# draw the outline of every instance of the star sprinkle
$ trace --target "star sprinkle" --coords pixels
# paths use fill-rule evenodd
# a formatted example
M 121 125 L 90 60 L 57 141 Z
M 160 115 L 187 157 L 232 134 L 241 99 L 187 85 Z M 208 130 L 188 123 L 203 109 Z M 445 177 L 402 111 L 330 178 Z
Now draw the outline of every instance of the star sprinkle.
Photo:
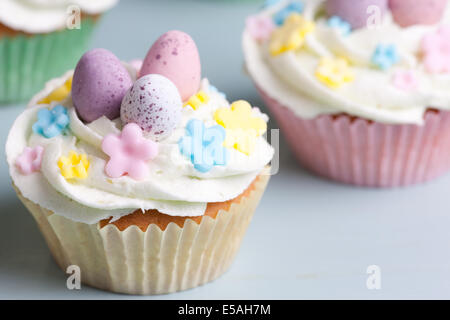
M 276 13 L 273 18 L 274 22 L 279 26 L 283 25 L 288 17 L 292 14 L 295 13 L 299 14 L 303 12 L 304 8 L 304 4 L 300 1 L 293 1 L 290 3 L 285 7 Z
M 385 45 L 383 44 L 379 44 L 376 48 L 372 56 L 372 63 L 380 69 L 382 70 L 386 70 L 398 62 L 399 62 L 400 58 L 398 54 L 396 46 L 392 44 Z
M 40 146 L 37 146 L 33 148 L 25 147 L 22 153 L 16 160 L 16 165 L 20 172 L 24 175 L 28 175 L 34 172 L 39 171 L 41 167 L 42 159 L 44 148 Z
M 347 60 L 340 58 L 331 58 L 325 57 L 321 59 L 317 68 L 315 74 L 318 79 L 329 87 L 335 89 L 341 87 L 343 84 L 354 81 L 354 75 L 349 66 Z
M 105 167 L 105 171 L 108 176 L 112 178 L 118 178 L 124 175 L 127 175 L 133 179 L 138 180 L 143 180 L 148 176 L 149 172 L 148 161 L 154 159 L 158 153 L 158 144 L 143 137 L 142 129 L 136 123 L 128 123 L 123 129 L 120 135 L 110 134 L 105 137 L 102 142 L 102 149 L 110 158 Z
M 61 134 L 66 130 L 68 126 L 70 121 L 67 110 L 66 108 L 60 105 L 56 105 L 52 110 L 44 109 L 40 109 L 37 115 L 38 119 L 36 123 L 32 127 L 32 131 L 43 136 L 46 138 L 52 138 Z
M 258 41 L 263 41 L 269 39 L 272 33 L 276 27 L 273 21 L 270 17 L 258 15 L 249 16 L 246 20 L 246 30 L 250 33 L 251 37 Z
M 303 45 L 306 36 L 313 31 L 315 27 L 314 23 L 305 19 L 299 14 L 293 12 L 286 20 L 283 26 L 277 29 L 272 33 L 269 45 L 269 50 L 272 56 L 276 56 L 285 52 L 298 49 Z
M 351 24 L 340 17 L 338 16 L 331 16 L 333 17 L 329 18 L 327 22 L 328 26 L 334 29 L 338 30 L 341 35 L 346 36 L 350 34 L 352 29 Z
M 72 77 L 70 77 L 63 85 L 58 88 L 54 90 L 47 96 L 38 102 L 40 104 L 49 104 L 54 101 L 59 102 L 67 98 L 67 97 L 71 91 L 72 83 Z
M 416 90 L 418 86 L 418 80 L 416 76 L 413 71 L 409 70 L 403 70 L 401 71 L 396 71 L 393 76 L 392 79 L 393 85 L 398 89 L 408 92 Z
M 256 142 L 256 137 L 257 137 L 265 133 L 267 129 L 267 124 L 263 119 L 253 116 L 252 112 L 252 108 L 250 104 L 244 100 L 240 100 L 233 103 L 230 108 L 218 108 L 214 114 L 215 121 L 226 129 L 226 139 L 223 145 L 228 148 L 233 148 L 249 156 L 253 152 Z
M 427 34 L 423 39 L 421 45 L 421 49 L 423 56 L 423 62 L 426 70 L 430 73 L 450 73 L 450 26 L 442 26 L 436 31 L 432 33 Z
M 208 103 L 210 99 L 209 95 L 205 92 L 203 91 L 199 91 L 199 92 L 191 97 L 184 105 L 184 107 L 189 106 L 190 106 L 195 110 L 196 110 L 202 105 Z
M 79 154 L 71 150 L 68 157 L 64 156 L 61 156 L 58 161 L 58 167 L 60 168 L 61 174 L 66 180 L 77 179 L 86 179 L 88 176 L 88 171 L 90 163 L 85 154 Z
M 228 151 L 222 146 L 225 139 L 226 133 L 223 127 L 217 125 L 206 128 L 203 122 L 197 119 L 191 119 L 186 126 L 186 135 L 180 139 L 179 144 L 180 153 L 189 158 L 195 169 L 200 172 L 205 173 L 211 170 L 215 166 L 219 166 L 226 165 L 228 160 Z

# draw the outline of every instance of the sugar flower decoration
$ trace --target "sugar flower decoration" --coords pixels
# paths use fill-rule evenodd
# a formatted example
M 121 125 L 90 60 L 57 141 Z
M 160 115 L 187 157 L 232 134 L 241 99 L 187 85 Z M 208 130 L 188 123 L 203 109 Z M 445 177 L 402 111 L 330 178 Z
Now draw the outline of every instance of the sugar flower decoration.
M 300 15 L 293 12 L 286 20 L 285 24 L 281 27 L 277 29 L 272 33 L 269 45 L 269 49 L 270 53 L 274 56 L 281 54 L 288 51 L 295 50 L 299 48 L 303 45 L 306 36 L 313 31 L 315 26 L 313 22 L 307 20 Z
M 186 135 L 179 140 L 179 145 L 180 153 L 189 158 L 195 169 L 200 172 L 205 173 L 211 170 L 215 166 L 226 165 L 228 160 L 228 151 L 222 146 L 225 139 L 226 133 L 223 127 L 217 125 L 206 128 L 203 122 L 197 119 L 191 119 L 186 126 Z
M 328 26 L 339 31 L 341 35 L 347 36 L 348 35 L 351 33 L 352 28 L 350 23 L 342 19 L 341 17 L 337 16 L 331 16 L 333 17 L 329 18 L 327 22 Z
M 383 44 L 379 44 L 376 48 L 372 56 L 372 63 L 380 69 L 382 70 L 386 70 L 398 62 L 399 62 L 400 58 L 398 54 L 396 46 L 392 44 L 385 45 Z
M 424 37 L 422 41 L 421 48 L 423 56 L 423 62 L 426 70 L 431 73 L 450 73 L 450 26 L 442 26 L 436 31 L 428 34 Z
M 400 71 L 396 71 L 393 76 L 392 80 L 393 84 L 397 89 L 408 92 L 416 90 L 418 86 L 418 80 L 414 72 L 410 70 L 404 70 Z
M 210 93 L 214 93 L 219 94 L 222 98 L 226 99 L 226 94 L 218 90 L 217 87 L 214 86 L 210 84 L 209 87 L 209 91 Z
M 44 148 L 40 146 L 37 146 L 33 148 L 25 147 L 22 153 L 16 160 L 16 165 L 19 170 L 22 174 L 27 175 L 31 174 L 31 173 L 39 171 L 41 167 L 42 159 Z
M 249 16 L 246 20 L 246 29 L 253 38 L 258 41 L 263 41 L 269 39 L 272 33 L 276 27 L 273 21 L 270 17 L 266 16 L 256 15 L 252 15 L 254 16 Z
M 253 116 L 251 106 L 247 101 L 241 100 L 233 103 L 230 107 L 217 109 L 214 115 L 215 121 L 226 129 L 226 139 L 223 145 L 228 148 L 233 148 L 247 155 L 251 154 L 254 149 L 257 137 L 265 133 L 267 129 L 267 125 L 265 121 L 259 117 Z
M 47 96 L 38 102 L 40 104 L 49 104 L 54 101 L 60 102 L 61 101 L 65 99 L 66 99 L 70 92 L 72 87 L 72 77 L 70 77 L 63 85 L 58 88 L 54 90 Z
M 183 107 L 190 106 L 195 110 L 196 110 L 202 105 L 208 103 L 210 99 L 209 95 L 205 92 L 203 91 L 199 91 L 198 93 L 189 98 L 189 100 L 183 105 L 185 106 Z
M 323 57 L 320 61 L 315 73 L 316 77 L 326 85 L 331 88 L 336 89 L 340 87 L 346 83 L 354 81 L 354 75 L 348 64 L 347 60 L 340 58 L 333 58 Z
M 128 123 L 123 129 L 120 135 L 110 134 L 105 137 L 102 142 L 102 149 L 110 158 L 105 167 L 105 171 L 108 176 L 112 178 L 118 178 L 124 175 L 127 175 L 136 180 L 142 180 L 146 178 L 149 172 L 148 161 L 154 159 L 158 153 L 158 144 L 143 137 L 142 129 L 136 123 Z
M 295 13 L 299 14 L 303 12 L 304 8 L 304 6 L 303 2 L 299 1 L 293 1 L 279 11 L 274 15 L 273 19 L 276 24 L 280 26 L 284 24 L 286 20 L 291 14 Z
M 61 156 L 58 161 L 58 167 L 60 168 L 61 174 L 64 178 L 68 180 L 73 179 L 86 179 L 88 176 L 88 171 L 90 163 L 85 154 L 79 154 L 71 150 L 68 157 L 64 156 Z
M 44 109 L 40 109 L 37 115 L 38 119 L 36 123 L 32 127 L 32 131 L 43 136 L 46 138 L 52 138 L 61 134 L 66 130 L 68 126 L 70 121 L 67 110 L 66 108 L 60 105 L 56 105 L 52 110 Z

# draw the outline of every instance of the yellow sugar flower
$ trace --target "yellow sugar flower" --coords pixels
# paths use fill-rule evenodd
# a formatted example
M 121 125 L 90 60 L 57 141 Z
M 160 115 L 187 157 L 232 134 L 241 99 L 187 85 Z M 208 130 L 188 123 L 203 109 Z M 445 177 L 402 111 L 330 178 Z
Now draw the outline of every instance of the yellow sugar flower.
M 62 176 L 66 179 L 73 179 L 75 178 L 80 179 L 84 179 L 88 177 L 88 171 L 90 163 L 85 154 L 78 154 L 74 151 L 70 151 L 68 157 L 65 156 L 61 156 L 58 161 L 58 167 L 60 168 Z
M 195 111 L 196 110 L 203 104 L 204 104 L 208 103 L 210 98 L 208 94 L 207 93 L 203 91 L 199 91 L 198 93 L 189 98 L 189 99 L 184 105 L 184 107 L 188 106 L 188 105 L 192 107 Z
M 273 32 L 269 44 L 269 50 L 272 56 L 276 56 L 285 52 L 298 49 L 303 45 L 306 35 L 314 31 L 315 25 L 313 22 L 306 19 L 301 15 L 297 13 L 292 13 L 286 20 L 284 24 Z
M 54 90 L 47 96 L 38 102 L 40 104 L 49 104 L 54 101 L 58 102 L 63 100 L 68 96 L 71 91 L 72 83 L 72 77 L 70 77 L 63 85 L 58 88 Z
M 215 121 L 226 129 L 226 138 L 223 145 L 228 148 L 233 148 L 248 155 L 253 151 L 256 141 L 256 137 L 257 137 L 265 133 L 267 129 L 267 124 L 263 119 L 253 116 L 251 105 L 246 101 L 240 100 L 235 102 L 228 108 L 218 108 L 214 114 Z
M 320 61 L 315 74 L 317 78 L 329 87 L 335 89 L 341 87 L 343 84 L 354 81 L 354 75 L 352 71 L 349 66 L 348 61 L 342 58 L 335 58 L 323 57 Z

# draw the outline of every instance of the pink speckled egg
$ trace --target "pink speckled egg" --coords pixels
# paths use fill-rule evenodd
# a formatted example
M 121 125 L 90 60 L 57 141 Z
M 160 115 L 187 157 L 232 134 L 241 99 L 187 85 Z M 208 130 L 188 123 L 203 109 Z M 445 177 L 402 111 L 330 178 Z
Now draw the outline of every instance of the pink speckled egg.
M 136 123 L 145 131 L 147 136 L 156 141 L 160 141 L 170 135 L 172 131 L 176 128 L 181 119 L 182 101 L 177 88 L 174 83 L 164 76 L 157 74 L 150 74 L 142 77 L 136 81 L 126 94 L 122 102 L 121 109 L 121 119 L 124 125 L 130 123 Z
M 119 117 L 121 103 L 124 96 L 127 91 L 132 85 L 131 77 L 126 69 L 115 55 L 106 49 L 94 49 L 85 53 L 79 61 L 74 72 L 72 87 L 72 98 L 74 105 L 79 117 L 86 122 L 91 122 L 103 116 L 113 119 Z
M 403 27 L 411 26 L 417 24 L 424 24 L 428 25 L 438 23 L 441 19 L 448 2 L 447 0 L 389 0 L 389 5 L 396 23 Z
M 338 16 L 344 20 L 350 23 L 353 29 L 363 28 L 363 27 L 367 26 L 367 21 L 370 15 L 369 16 L 368 10 L 369 6 L 377 6 L 380 10 L 381 15 L 383 16 L 387 9 L 387 0 L 326 0 L 326 9 L 329 16 Z
M 142 67 L 139 73 L 140 77 L 149 74 L 160 74 L 171 80 L 175 84 L 179 91 L 183 101 L 187 100 L 198 91 L 201 79 L 201 68 L 200 59 L 197 47 L 192 38 L 186 33 L 179 31 L 169 31 L 161 36 L 153 45 L 147 54 Z

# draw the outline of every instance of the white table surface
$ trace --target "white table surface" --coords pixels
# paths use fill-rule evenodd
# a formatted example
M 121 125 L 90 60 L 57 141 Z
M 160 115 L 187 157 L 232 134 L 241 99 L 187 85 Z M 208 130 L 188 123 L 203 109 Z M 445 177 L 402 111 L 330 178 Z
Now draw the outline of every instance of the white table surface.
M 235 263 L 226 274 L 214 282 L 195 289 L 170 295 L 141 298 L 166 299 L 381 299 L 405 298 L 450 299 L 450 204 L 450 174 L 428 184 L 404 189 L 386 190 L 363 189 L 336 184 L 314 176 L 297 166 L 282 139 L 280 158 L 280 172 L 273 177 L 251 224 Z M 243 1 L 171 0 L 167 1 L 123 0 L 101 22 L 91 43 L 91 47 L 103 47 L 112 51 L 123 60 L 144 57 L 151 44 L 160 34 L 171 29 L 181 29 L 191 34 L 197 42 L 202 59 L 203 73 L 232 100 L 242 98 L 262 107 L 262 103 L 248 78 L 243 74 L 240 38 L 245 16 L 257 10 L 262 1 Z M 2 146 L 0 153 L 0 299 L 98 299 L 137 298 L 104 292 L 84 286 L 78 291 L 69 291 L 66 287 L 66 276 L 53 261 L 33 219 L 17 198 L 12 189 Z M 24 105 L 0 107 L 0 144 L 4 145 L 9 128 Z M 381 290 L 369 290 L 366 286 L 368 265 L 379 265 L 381 272 Z

